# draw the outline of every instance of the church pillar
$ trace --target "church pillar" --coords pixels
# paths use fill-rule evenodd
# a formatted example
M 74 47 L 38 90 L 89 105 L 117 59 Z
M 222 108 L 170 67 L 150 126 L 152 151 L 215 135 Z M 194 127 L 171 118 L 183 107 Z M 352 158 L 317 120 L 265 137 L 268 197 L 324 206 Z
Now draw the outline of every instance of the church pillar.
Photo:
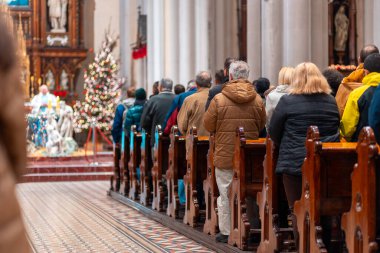
M 195 70 L 194 67 L 195 56 L 194 55 L 194 30 L 195 32 L 194 23 L 195 18 L 194 15 L 194 5 L 193 0 L 180 0 L 179 3 L 179 65 L 179 82 L 185 84 L 190 80 L 193 79 Z
M 283 64 L 283 1 L 274 0 L 270 0 L 266 1 L 262 0 L 262 29 L 261 27 L 262 35 L 262 76 L 268 78 L 272 84 L 276 84 L 278 80 L 278 74 Z
M 164 24 L 163 15 L 164 11 L 163 6 L 163 0 L 148 0 L 147 10 L 148 14 L 147 18 L 148 25 L 147 29 L 148 33 L 147 39 L 148 55 L 148 79 L 147 90 L 148 94 L 152 94 L 152 86 L 154 82 L 159 80 L 163 77 L 164 71 L 164 47 L 163 43 L 164 39 Z
M 310 0 L 285 0 L 284 3 L 284 60 L 283 62 L 285 66 L 295 66 L 300 63 L 306 61 L 310 61 L 311 41 L 311 33 L 314 31 L 311 31 L 311 4 Z
M 314 1 L 316 0 L 311 0 L 311 28 L 308 33 L 311 33 L 311 43 L 310 41 L 311 48 L 308 49 L 311 51 L 310 60 L 317 65 L 322 72 L 328 66 L 329 56 L 329 47 L 328 43 L 329 39 L 328 22 L 329 17 L 328 14 L 328 2 L 323 0 Z
M 174 83 L 179 83 L 179 57 L 178 59 L 179 53 L 179 34 L 180 32 L 178 28 L 178 21 L 180 17 L 178 13 L 179 9 L 178 10 L 179 5 L 178 0 L 164 0 L 165 37 L 164 48 L 165 46 L 165 65 L 164 76 L 172 79 Z
M 209 0 L 195 0 L 195 47 L 195 73 L 193 73 L 194 77 L 199 71 L 208 70 L 210 69 L 209 60 L 209 17 L 208 13 L 209 7 Z
M 373 16 L 373 42 L 376 46 L 380 47 L 380 31 L 379 16 L 378 18 L 380 11 L 380 1 L 376 0 L 378 1 L 374 1 Z
M 247 2 L 247 62 L 250 67 L 250 80 L 254 80 L 261 76 L 261 64 L 262 58 L 261 51 L 262 47 L 261 42 L 261 0 L 251 0 Z

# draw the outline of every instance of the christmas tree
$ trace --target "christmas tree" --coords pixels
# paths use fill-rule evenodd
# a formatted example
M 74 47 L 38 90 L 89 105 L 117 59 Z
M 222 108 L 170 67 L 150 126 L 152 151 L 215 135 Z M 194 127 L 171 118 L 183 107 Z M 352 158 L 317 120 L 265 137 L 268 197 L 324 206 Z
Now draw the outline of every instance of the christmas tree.
M 94 60 L 85 71 L 84 76 L 85 81 L 84 88 L 85 99 L 83 102 L 77 101 L 74 107 L 74 126 L 76 133 L 91 128 L 93 124 L 102 131 L 107 134 L 109 133 L 114 115 L 116 100 L 118 96 L 118 89 L 120 86 L 120 80 L 118 76 L 119 67 L 117 62 L 112 55 L 112 52 L 116 45 L 116 39 L 114 39 L 108 34 L 106 34 L 105 39 L 100 50 L 96 55 Z

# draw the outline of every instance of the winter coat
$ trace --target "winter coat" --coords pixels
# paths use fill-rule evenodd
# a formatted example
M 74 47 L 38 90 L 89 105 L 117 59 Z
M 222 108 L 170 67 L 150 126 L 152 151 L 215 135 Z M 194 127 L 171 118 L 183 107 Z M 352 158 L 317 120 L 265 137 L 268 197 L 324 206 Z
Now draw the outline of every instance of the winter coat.
M 268 127 L 274 110 L 276 107 L 279 101 L 282 96 L 288 93 L 288 85 L 279 85 L 269 93 L 266 98 L 266 102 L 265 106 L 267 119 L 266 126 Z
M 140 123 L 141 121 L 141 117 L 146 100 L 136 100 L 135 105 L 130 108 L 129 108 L 127 113 L 126 116 L 124 124 L 124 129 L 128 136 L 130 133 L 131 127 L 132 125 L 136 125 L 138 131 L 141 131 L 141 127 Z
M 338 108 L 339 108 L 340 116 L 342 117 L 344 111 L 346 106 L 347 100 L 351 92 L 362 85 L 362 81 L 365 76 L 365 73 L 363 68 L 363 64 L 360 64 L 355 71 L 354 71 L 348 76 L 343 79 L 341 84 L 338 89 L 336 96 L 335 96 Z
M 204 116 L 204 126 L 207 131 L 211 132 L 215 132 L 215 144 L 214 163 L 216 168 L 223 169 L 232 169 L 233 165 L 234 146 L 236 129 L 243 126 L 247 139 L 257 139 L 259 136 L 259 132 L 264 128 L 266 119 L 265 110 L 261 97 L 256 92 L 252 84 L 247 80 L 232 80 L 223 87 L 222 93 L 215 96 Z
M 132 98 L 128 98 L 121 103 L 117 105 L 114 118 L 113 125 L 111 131 L 114 143 L 120 143 L 121 141 L 122 134 L 123 130 L 124 115 L 126 115 L 125 113 L 128 108 L 132 107 L 136 99 Z
M 22 87 L 19 81 L 19 72 L 14 70 L 9 73 L 1 72 L 0 83 L 1 88 L 0 99 L 0 190 L 0 252 L 14 253 L 25 252 L 30 252 L 30 246 L 27 240 L 20 209 L 16 196 L 15 187 L 26 168 L 26 127 L 24 111 L 24 99 Z
M 369 110 L 369 124 L 372 128 L 375 134 L 377 142 L 380 146 L 380 87 L 379 85 L 376 89 L 374 94 L 372 100 Z
M 269 127 L 269 133 L 272 139 L 279 147 L 279 155 L 277 163 L 276 172 L 299 176 L 301 175 L 301 168 L 306 154 L 305 141 L 308 127 L 312 125 L 318 126 L 320 134 L 321 141 L 328 142 L 339 142 L 339 114 L 335 99 L 331 95 L 323 94 L 313 94 L 311 95 L 288 95 L 282 96 L 278 104 L 273 113 Z
M 175 97 L 175 95 L 171 92 L 161 92 L 161 93 L 149 99 L 144 108 L 141 118 L 141 127 L 145 129 L 146 131 L 151 133 L 151 136 L 154 136 L 155 132 L 156 125 L 164 125 L 165 118 Z M 155 142 L 155 138 L 151 138 L 151 145 L 153 146 Z
M 176 96 L 172 103 L 172 104 L 165 118 L 165 122 L 162 126 L 164 130 L 164 134 L 169 135 L 172 127 L 177 124 L 177 117 L 178 113 L 182 106 L 184 101 L 187 97 L 192 95 L 196 93 L 197 89 L 198 88 L 194 87 L 189 90 Z
M 197 134 L 200 136 L 208 136 L 209 132 L 205 129 L 203 123 L 203 119 L 205 112 L 205 104 L 206 104 L 209 92 L 209 88 L 200 88 L 196 93 L 186 98 L 183 105 L 180 110 L 177 117 L 178 127 L 180 131 L 188 136 L 190 132 L 190 130 L 194 125 L 197 129 Z M 189 142 L 186 138 L 186 145 L 187 151 L 189 147 Z
M 362 128 L 368 125 L 368 117 L 369 107 L 371 103 L 373 95 L 380 82 L 380 73 L 372 72 L 366 76 L 363 80 L 363 85 L 351 92 L 348 98 L 347 104 L 343 114 L 340 126 L 340 131 L 341 135 L 348 141 L 354 142 L 358 141 L 359 134 Z

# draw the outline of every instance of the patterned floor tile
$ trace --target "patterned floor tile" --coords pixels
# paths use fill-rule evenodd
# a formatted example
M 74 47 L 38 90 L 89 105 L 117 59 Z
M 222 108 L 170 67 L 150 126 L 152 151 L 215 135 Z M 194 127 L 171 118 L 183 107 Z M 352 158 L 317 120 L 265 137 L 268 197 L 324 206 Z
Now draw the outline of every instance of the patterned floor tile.
M 199 244 L 160 224 L 147 218 L 135 210 L 117 202 L 106 195 L 106 191 L 108 187 L 108 182 L 60 182 L 58 183 L 27 183 L 18 185 L 18 194 L 29 236 L 36 252 L 166 252 L 213 252 Z

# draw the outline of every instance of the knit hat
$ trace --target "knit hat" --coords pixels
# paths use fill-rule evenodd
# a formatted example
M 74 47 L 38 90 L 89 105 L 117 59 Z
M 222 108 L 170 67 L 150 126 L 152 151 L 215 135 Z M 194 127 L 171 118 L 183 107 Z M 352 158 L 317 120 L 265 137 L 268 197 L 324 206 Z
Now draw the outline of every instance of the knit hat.
M 146 98 L 146 91 L 142 88 L 140 88 L 135 91 L 135 96 L 136 100 L 145 100 Z

